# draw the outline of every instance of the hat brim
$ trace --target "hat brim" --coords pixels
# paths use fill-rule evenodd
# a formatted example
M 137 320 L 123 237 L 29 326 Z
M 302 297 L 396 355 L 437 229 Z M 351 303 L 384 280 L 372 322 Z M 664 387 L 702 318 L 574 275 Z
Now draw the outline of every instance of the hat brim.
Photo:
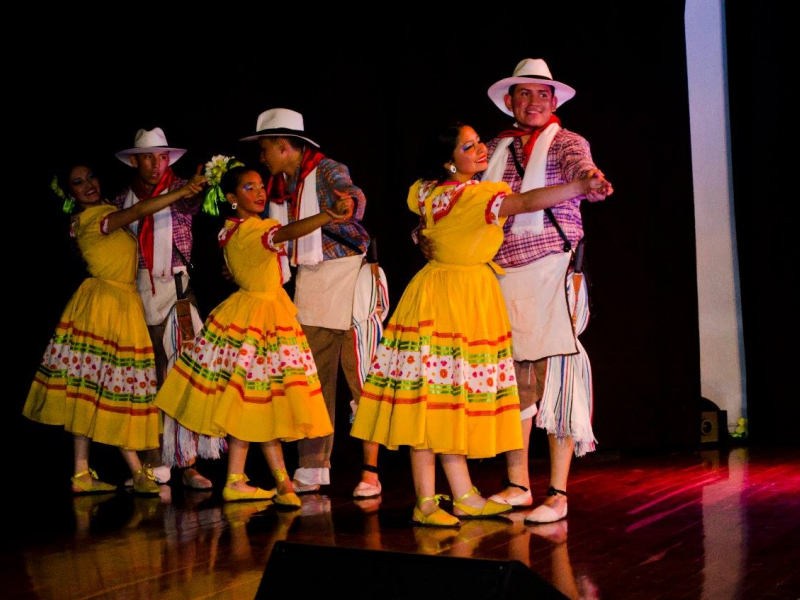
M 240 139 L 239 141 L 254 141 L 263 137 L 293 137 L 301 139 L 309 143 L 317 148 L 320 148 L 319 144 L 304 135 L 300 135 L 304 132 L 292 129 L 277 128 L 258 131 L 251 135 Z
M 540 84 L 552 86 L 554 89 L 554 94 L 557 99 L 557 108 L 575 96 L 576 90 L 570 86 L 560 82 L 552 80 L 532 77 L 517 76 L 503 79 L 497 82 L 490 87 L 488 91 L 488 95 L 493 102 L 501 111 L 510 116 L 513 116 L 513 112 L 506 107 L 504 99 L 508 92 L 510 86 L 517 84 Z
M 115 155 L 119 160 L 128 166 L 132 166 L 130 162 L 129 157 L 132 155 L 148 153 L 157 153 L 170 152 L 170 166 L 182 157 L 186 153 L 186 149 L 159 146 L 157 147 L 132 148 L 118 152 Z

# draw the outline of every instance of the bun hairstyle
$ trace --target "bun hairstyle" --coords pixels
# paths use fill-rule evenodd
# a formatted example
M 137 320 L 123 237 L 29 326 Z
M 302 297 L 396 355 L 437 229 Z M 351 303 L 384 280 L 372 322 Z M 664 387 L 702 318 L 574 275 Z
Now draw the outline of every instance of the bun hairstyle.
M 220 187 L 224 195 L 226 195 L 230 193 L 235 194 L 237 188 L 244 174 L 256 170 L 245 166 L 238 166 L 230 169 L 225 172 L 220 181 Z
M 420 174 L 424 180 L 445 181 L 453 175 L 445 170 L 444 164 L 452 160 L 460 132 L 465 124 L 459 121 L 453 121 L 442 126 L 437 130 L 433 138 L 425 146 L 425 150 L 423 154 L 422 167 Z

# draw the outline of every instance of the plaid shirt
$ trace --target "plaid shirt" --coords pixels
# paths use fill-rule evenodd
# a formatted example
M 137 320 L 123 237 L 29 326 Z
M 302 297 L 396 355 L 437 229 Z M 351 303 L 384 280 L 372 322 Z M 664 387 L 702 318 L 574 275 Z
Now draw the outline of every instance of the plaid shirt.
M 526 234 L 518 235 L 510 233 L 515 217 L 509 216 L 504 227 L 504 241 L 494 260 L 500 267 L 520 267 L 531 263 L 546 256 L 563 252 L 564 241 L 545 214 L 543 234 L 537 235 Z M 583 137 L 562 128 L 556 135 L 550 147 L 547 158 L 545 183 L 549 186 L 567 183 L 579 178 L 590 169 L 596 168 L 592 159 L 588 142 Z M 561 203 L 552 208 L 553 214 L 567 237 L 574 246 L 583 236 L 580 202 L 585 197 L 581 195 Z M 509 153 L 503 179 L 515 193 L 519 192 L 522 180 Z M 514 151 L 520 163 L 524 165 L 524 152 L 520 138 L 516 138 L 508 149 Z M 496 138 L 487 143 L 490 157 L 494 152 L 500 139 Z
M 195 197 L 181 199 L 169 206 L 172 216 L 173 242 L 187 260 L 191 260 L 192 240 L 192 218 L 200 209 L 203 197 L 202 193 Z M 121 209 L 131 187 L 125 189 L 113 199 L 112 203 Z M 185 185 L 187 181 L 177 177 L 168 190 L 172 191 Z M 173 249 L 172 256 L 172 267 L 184 266 L 184 263 Z M 142 256 L 139 252 L 139 269 L 147 268 Z
M 366 199 L 361 189 L 354 185 L 351 179 L 348 168 L 344 165 L 328 158 L 323 158 L 317 167 L 317 193 L 321 211 L 327 208 L 331 208 L 338 199 L 333 190 L 339 190 L 351 196 L 355 203 L 354 214 L 350 221 L 342 223 L 329 223 L 322 227 L 322 239 L 324 260 L 330 260 L 360 254 L 366 252 L 371 238 L 359 221 L 363 220 L 366 204 Z M 326 236 L 326 232 L 330 232 L 360 248 L 360 252 L 356 252 Z M 293 193 L 296 186 L 299 168 L 293 179 L 287 186 L 286 193 Z M 263 216 L 268 216 L 268 208 Z

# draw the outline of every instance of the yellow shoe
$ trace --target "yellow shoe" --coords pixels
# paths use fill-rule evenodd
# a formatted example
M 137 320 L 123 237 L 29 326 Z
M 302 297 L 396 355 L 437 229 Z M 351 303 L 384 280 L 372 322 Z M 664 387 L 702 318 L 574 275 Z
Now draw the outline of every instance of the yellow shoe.
M 453 542 L 459 535 L 460 529 L 455 528 L 433 527 L 414 527 L 413 532 L 414 538 L 417 544 L 417 552 L 421 554 L 432 555 L 440 554 L 451 549 Z
M 96 472 L 92 468 L 74 475 L 71 479 L 73 486 L 72 490 L 74 494 L 99 494 L 112 492 L 117 490 L 117 486 L 100 481 Z M 88 483 L 80 479 L 88 474 L 91 480 Z
M 242 491 L 234 489 L 229 485 L 242 480 L 249 481 L 244 474 L 232 474 L 227 477 L 226 485 L 223 490 L 223 501 L 245 501 L 266 500 L 271 499 L 275 496 L 275 492 L 266 490 L 260 488 L 256 488 L 252 491 Z
M 250 503 L 225 503 L 222 508 L 222 513 L 231 527 L 244 525 L 249 522 L 251 518 L 258 513 L 267 509 L 271 504 L 268 500 Z
M 134 473 L 133 482 L 133 490 L 135 494 L 146 495 L 160 495 L 160 488 L 157 482 L 152 468 L 144 464 L 141 468 Z
M 285 508 L 289 508 L 296 509 L 301 507 L 301 499 L 293 492 L 286 492 L 288 493 L 276 495 L 274 499 L 275 504 Z M 280 484 L 288 479 L 288 472 L 284 469 L 276 469 L 272 472 L 277 483 L 280 487 Z
M 284 494 L 274 496 L 274 503 L 282 507 L 291 508 L 295 509 L 300 508 L 302 503 L 298 495 L 292 492 Z
M 413 512 L 412 523 L 417 526 L 438 527 L 457 527 L 461 525 L 459 519 L 440 508 L 427 516 L 421 511 L 420 506 L 425 502 L 431 500 L 438 506 L 441 499 L 450 500 L 447 495 L 437 495 L 430 497 L 419 498 L 416 504 Z
M 510 505 L 500 503 L 487 499 L 482 508 L 476 508 L 462 502 L 474 494 L 481 495 L 475 486 L 471 490 L 454 501 L 453 507 L 464 513 L 464 515 L 458 515 L 459 518 L 470 519 L 491 518 L 511 511 L 514 507 Z

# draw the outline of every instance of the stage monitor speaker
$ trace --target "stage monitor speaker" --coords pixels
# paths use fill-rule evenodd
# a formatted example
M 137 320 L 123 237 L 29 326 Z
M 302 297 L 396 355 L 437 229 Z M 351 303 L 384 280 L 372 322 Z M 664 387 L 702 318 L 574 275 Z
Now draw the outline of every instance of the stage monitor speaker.
M 727 411 L 720 410 L 714 411 L 701 411 L 700 443 L 712 443 L 726 440 L 727 436 Z
M 256 598 L 262 600 L 284 597 L 321 598 L 343 598 L 347 600 L 443 600 L 449 598 L 459 598 L 473 600 L 522 598 L 531 599 L 565 599 L 561 593 L 519 561 L 501 561 L 310 545 L 279 541 L 275 545 L 268 561 Z

